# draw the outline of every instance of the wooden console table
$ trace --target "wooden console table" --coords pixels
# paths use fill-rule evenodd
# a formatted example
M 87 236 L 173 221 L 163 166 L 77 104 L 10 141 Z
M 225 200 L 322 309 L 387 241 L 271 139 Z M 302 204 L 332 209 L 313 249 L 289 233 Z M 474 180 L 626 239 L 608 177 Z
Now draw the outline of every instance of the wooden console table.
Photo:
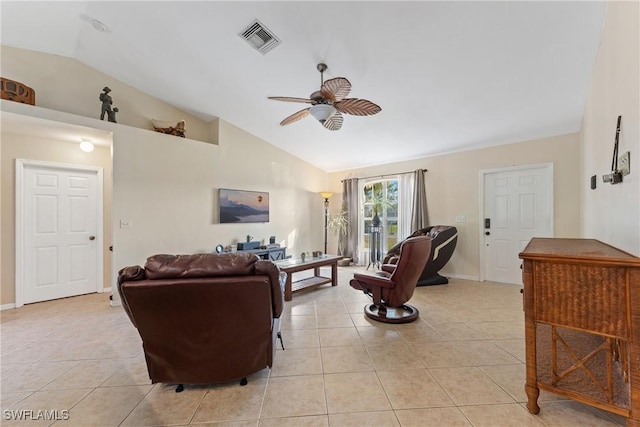
M 283 261 L 276 261 L 275 263 L 282 271 L 287 273 L 284 297 L 285 301 L 291 301 L 293 293 L 309 287 L 330 283 L 334 286 L 337 286 L 337 262 L 344 257 L 339 256 L 327 255 L 323 255 L 318 257 L 309 257 L 304 260 L 300 259 L 287 259 Z M 310 277 L 293 282 L 293 273 L 304 271 L 314 269 L 314 275 Z M 331 266 L 331 277 L 325 277 L 320 275 L 320 267 Z
M 536 415 L 540 409 L 537 402 L 540 388 L 626 417 L 628 427 L 640 427 L 640 258 L 593 239 L 533 238 L 520 254 L 523 264 L 526 358 L 526 391 L 528 398 L 527 409 Z

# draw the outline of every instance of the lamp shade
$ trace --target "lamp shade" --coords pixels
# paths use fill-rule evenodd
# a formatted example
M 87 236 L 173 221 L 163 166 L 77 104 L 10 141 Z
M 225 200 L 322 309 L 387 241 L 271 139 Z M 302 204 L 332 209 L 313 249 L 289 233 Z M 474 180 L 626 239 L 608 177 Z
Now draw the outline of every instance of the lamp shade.
M 320 192 L 319 194 L 325 199 L 328 199 L 335 193 L 331 192 Z
M 323 123 L 337 111 L 332 105 L 324 104 L 317 104 L 310 107 L 309 111 L 312 116 L 322 123 Z

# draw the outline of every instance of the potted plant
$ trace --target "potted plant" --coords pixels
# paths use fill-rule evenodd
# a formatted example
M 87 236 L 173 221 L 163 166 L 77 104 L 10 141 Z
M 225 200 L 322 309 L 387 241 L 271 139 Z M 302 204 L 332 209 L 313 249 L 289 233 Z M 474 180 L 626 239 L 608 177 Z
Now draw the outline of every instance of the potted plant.
M 343 202 L 339 211 L 335 214 L 331 216 L 328 222 L 328 228 L 332 230 L 338 239 L 338 246 L 337 251 L 339 256 L 344 256 L 346 241 L 347 228 L 349 224 L 347 206 L 345 202 Z M 345 256 L 342 260 L 338 261 L 338 265 L 347 266 L 351 263 L 351 258 Z

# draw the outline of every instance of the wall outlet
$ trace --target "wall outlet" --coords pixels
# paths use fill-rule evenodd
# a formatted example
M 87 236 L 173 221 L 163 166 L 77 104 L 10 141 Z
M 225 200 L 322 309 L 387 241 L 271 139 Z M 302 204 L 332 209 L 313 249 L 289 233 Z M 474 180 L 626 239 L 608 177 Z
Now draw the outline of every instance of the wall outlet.
M 630 172 L 630 153 L 631 152 L 627 151 L 620 156 L 618 160 L 618 169 L 620 173 L 624 176 L 628 175 Z
M 462 223 L 466 222 L 466 217 L 463 215 L 459 215 L 455 217 L 455 222 L 458 223 Z
M 120 220 L 120 228 L 123 229 L 131 229 L 132 227 L 132 221 L 130 220 Z

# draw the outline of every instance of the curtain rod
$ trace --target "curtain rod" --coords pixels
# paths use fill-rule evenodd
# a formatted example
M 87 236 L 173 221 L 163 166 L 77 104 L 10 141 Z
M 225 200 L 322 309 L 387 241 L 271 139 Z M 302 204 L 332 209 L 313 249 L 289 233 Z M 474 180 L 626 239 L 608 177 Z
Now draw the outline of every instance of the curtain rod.
M 380 178 L 384 178 L 384 177 L 400 175 L 407 174 L 411 174 L 415 172 L 415 169 L 414 171 L 410 171 L 397 173 L 388 174 L 376 175 L 372 176 L 355 178 L 356 179 L 366 179 L 379 177 Z M 423 169 L 423 173 L 425 173 L 429 171 L 427 169 Z M 339 181 L 344 183 L 344 180 Z

